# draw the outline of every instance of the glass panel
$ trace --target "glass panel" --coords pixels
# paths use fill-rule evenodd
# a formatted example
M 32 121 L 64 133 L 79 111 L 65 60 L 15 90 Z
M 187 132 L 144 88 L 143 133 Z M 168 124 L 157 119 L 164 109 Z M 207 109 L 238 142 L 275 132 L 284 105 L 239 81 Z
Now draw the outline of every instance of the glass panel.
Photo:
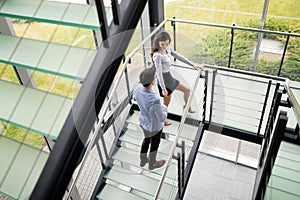
M 265 29 L 280 31 L 285 32 L 289 31 L 298 33 L 299 27 L 299 20 L 300 14 L 298 5 L 300 1 L 294 0 L 288 0 L 283 3 L 283 2 L 279 0 L 275 0 L 269 3 L 266 22 Z M 291 37 L 288 46 L 280 76 L 286 77 L 296 81 L 300 81 L 300 70 L 297 64 L 296 64 L 299 59 L 299 52 L 300 42 L 299 37 Z M 275 39 L 281 41 L 282 45 L 282 49 L 284 47 L 287 37 L 277 36 Z
M 263 34 L 263 36 L 261 40 L 260 49 L 259 47 L 258 62 L 256 68 L 257 72 L 276 76 L 279 70 L 279 68 L 283 52 L 283 46 L 284 46 L 282 42 L 283 37 L 278 35 L 272 34 Z
M 220 28 L 197 25 L 192 24 L 188 24 L 176 22 L 176 42 L 173 38 L 174 34 L 172 27 L 168 28 L 168 30 L 172 37 L 172 41 L 171 46 L 175 47 L 176 44 L 176 51 L 192 61 L 193 62 L 201 64 L 209 64 L 227 67 L 229 59 L 229 50 L 231 37 L 229 29 L 224 29 Z M 169 25 L 169 23 L 166 24 Z
M 214 98 L 212 121 L 218 123 L 234 128 L 252 132 L 253 133 L 257 133 L 263 105 L 264 104 L 265 94 L 268 86 L 266 82 L 260 82 L 240 77 L 234 77 L 228 74 L 221 74 L 220 71 L 216 77 L 215 85 Z
M 235 69 L 239 69 L 249 71 L 253 71 L 254 53 L 255 55 L 257 36 L 258 38 L 258 33 L 254 32 L 238 30 L 234 30 L 234 34 L 232 50 L 231 64 L 230 67 Z
M 52 139 L 56 139 L 65 120 L 70 110 L 73 103 L 71 99 L 64 97 L 47 93 L 30 88 L 26 88 L 26 89 L 22 86 L 2 81 L 1 80 L 0 85 L 1 91 L 0 96 L 6 94 L 0 98 L 1 112 L 1 119 L 28 129 L 32 130 L 50 137 Z
M 200 1 L 194 0 L 189 1 L 165 1 L 165 14 L 166 18 L 171 18 L 175 16 L 176 18 L 181 19 L 207 22 L 232 25 L 233 22 L 239 25 L 252 19 L 260 19 L 262 10 L 263 9 L 264 1 L 239 1 L 231 0 L 227 1 L 217 0 L 212 1 L 208 0 Z M 248 25 L 252 27 L 253 23 Z M 258 26 L 254 26 L 256 28 Z
M 280 76 L 289 78 L 290 79 L 294 81 L 300 81 L 300 77 L 299 60 L 299 54 L 300 42 L 300 38 L 298 37 L 290 37 L 285 56 L 282 68 L 280 74 Z M 283 41 L 282 42 L 284 45 L 287 39 L 288 38 L 281 37 Z
M 143 51 L 141 48 L 140 50 L 138 50 L 134 56 L 130 59 L 130 63 L 128 65 L 128 77 L 130 85 L 129 84 L 131 92 L 134 88 L 141 86 L 141 85 L 139 82 L 139 76 L 140 72 L 144 70 L 145 68 L 145 61 Z
M 240 149 L 238 153 L 238 158 L 237 162 L 244 165 L 256 168 L 258 166 L 258 162 L 260 150 L 261 146 L 257 144 L 252 143 L 245 141 L 239 141 L 241 142 L 240 147 Z
M 218 157 L 228 160 L 235 161 L 236 159 L 237 152 L 238 146 L 238 142 L 239 140 L 234 138 L 222 135 L 220 133 L 216 133 L 208 131 L 205 131 L 203 138 L 200 144 L 199 151 L 202 153 L 215 156 Z
M 1 146 L 0 156 L 2 163 L 0 167 L 1 168 L 1 172 L 0 176 L 1 180 L 0 191 L 16 199 L 27 199 L 30 195 L 32 191 L 48 157 L 48 153 L 39 150 L 23 144 L 21 144 L 15 141 L 2 136 L 0 138 L 0 148 Z

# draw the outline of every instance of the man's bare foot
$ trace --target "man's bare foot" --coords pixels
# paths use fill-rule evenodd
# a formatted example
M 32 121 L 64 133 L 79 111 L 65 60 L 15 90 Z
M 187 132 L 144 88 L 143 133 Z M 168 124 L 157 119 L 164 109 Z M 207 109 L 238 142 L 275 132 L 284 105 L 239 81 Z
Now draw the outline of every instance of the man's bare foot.
M 164 126 L 168 126 L 172 124 L 171 122 L 167 121 L 165 121 L 164 124 Z
M 152 165 L 149 164 L 149 170 L 153 170 L 153 169 L 162 167 L 165 163 L 167 161 L 163 160 L 160 160 L 156 161 L 156 163 Z

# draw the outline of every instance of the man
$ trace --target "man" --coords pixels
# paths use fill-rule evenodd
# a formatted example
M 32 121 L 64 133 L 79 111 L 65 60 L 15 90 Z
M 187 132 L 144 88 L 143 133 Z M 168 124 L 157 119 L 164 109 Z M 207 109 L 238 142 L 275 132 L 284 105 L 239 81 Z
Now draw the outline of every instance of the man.
M 165 121 L 167 117 L 167 107 L 161 104 L 159 97 L 156 96 L 152 89 L 155 82 L 155 70 L 152 68 L 148 68 L 141 72 L 140 77 L 140 83 L 144 86 L 138 88 L 134 90 L 133 96 L 135 100 L 136 100 L 140 110 L 139 121 L 140 125 L 142 128 L 145 136 L 141 147 L 140 156 L 140 166 L 143 167 L 149 162 L 149 170 L 152 170 L 156 168 L 159 168 L 165 164 L 165 160 L 156 160 L 157 151 L 159 146 L 162 133 L 163 126 Z M 149 159 L 147 157 L 149 146 L 150 144 L 150 148 Z

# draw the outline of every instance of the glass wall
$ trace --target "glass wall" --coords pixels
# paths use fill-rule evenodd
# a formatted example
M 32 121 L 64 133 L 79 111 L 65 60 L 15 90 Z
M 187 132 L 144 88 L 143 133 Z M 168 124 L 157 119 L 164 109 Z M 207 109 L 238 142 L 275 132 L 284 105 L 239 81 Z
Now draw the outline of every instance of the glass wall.
M 165 17 L 168 18 L 176 17 L 177 18 L 191 20 L 214 23 L 224 24 L 231 25 L 234 23 L 240 25 L 245 25 L 249 27 L 253 27 L 258 28 L 259 24 L 251 23 L 254 21 L 260 21 L 261 15 L 263 9 L 264 1 L 260 1 L 256 0 L 255 1 L 233 0 L 224 1 L 222 0 L 201 0 L 179 1 L 165 0 Z
M 278 0 L 270 1 L 268 0 L 256 1 L 231 0 L 227 1 L 215 0 L 211 1 L 205 0 L 179 1 L 169 0 L 165 0 L 165 18 L 171 18 L 176 17 L 177 19 L 197 21 L 198 22 L 222 24 L 231 26 L 232 25 L 249 28 L 262 28 L 268 30 L 284 32 L 299 33 L 300 23 L 300 13 L 299 2 L 295 0 L 282 1 Z M 300 68 L 297 66 L 299 61 L 300 40 L 299 37 L 279 35 L 275 34 L 261 34 L 253 32 L 234 30 L 234 35 L 230 67 L 238 69 L 253 71 L 277 76 L 277 75 L 285 77 L 295 81 L 300 81 Z M 233 32 L 228 29 L 205 27 L 197 27 L 186 24 L 178 24 L 176 27 L 177 34 L 185 35 L 196 43 L 197 49 L 191 47 L 190 50 L 195 50 L 191 55 L 196 61 L 228 67 L 230 43 Z M 184 46 L 189 44 L 182 40 L 183 46 L 178 44 L 177 50 L 186 52 L 189 47 Z M 172 28 L 170 25 L 165 27 Z

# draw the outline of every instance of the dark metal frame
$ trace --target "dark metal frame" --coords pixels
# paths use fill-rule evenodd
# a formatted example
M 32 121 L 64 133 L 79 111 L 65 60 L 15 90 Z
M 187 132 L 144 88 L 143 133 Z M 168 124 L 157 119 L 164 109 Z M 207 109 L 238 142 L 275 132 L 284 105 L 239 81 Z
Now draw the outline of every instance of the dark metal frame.
M 188 159 L 187 164 L 184 171 L 184 186 L 183 188 L 181 197 L 184 197 L 184 195 L 186 191 L 187 187 L 192 171 L 195 161 L 198 151 L 200 144 L 202 140 L 205 128 L 204 123 L 201 123 L 198 128 L 197 132 L 192 148 Z
M 288 118 L 287 117 L 287 113 L 281 111 L 279 114 L 277 123 L 274 132 L 273 136 L 271 139 L 268 152 L 266 156 L 265 163 L 264 161 L 262 167 L 258 168 L 254 187 L 254 191 L 252 199 L 259 200 L 265 199 L 264 198 L 265 193 L 268 183 L 268 181 L 271 175 L 273 166 L 280 146 L 281 141 L 282 141 L 287 122 Z
M 149 11 L 150 27 L 153 29 L 164 20 L 164 0 L 150 0 L 148 1 Z
M 234 28 L 231 28 L 231 37 L 230 46 L 229 57 L 228 64 L 228 68 L 231 68 L 231 64 L 232 52 L 233 45 L 234 35 Z M 235 24 L 233 24 L 233 27 L 235 27 Z
M 77 164 L 80 162 L 81 156 L 86 149 L 85 144 L 93 127 L 96 120 L 96 116 L 99 112 L 104 101 L 107 93 L 114 78 L 130 40 L 146 4 L 148 0 L 141 0 L 137 1 L 122 1 L 120 7 L 120 13 L 122 16 L 119 26 L 112 24 L 109 28 L 109 35 L 110 49 L 103 44 L 99 48 L 95 58 L 79 93 L 73 105 L 73 108 L 69 114 L 51 154 L 50 155 L 31 195 L 30 199 L 62 199 Z
M 115 25 L 119 25 L 120 21 L 120 14 L 118 0 L 111 0 L 112 10 L 113 16 L 113 20 Z
M 268 99 L 271 86 L 272 82 L 270 79 L 268 84 L 266 93 L 264 102 L 262 111 L 260 121 L 258 127 L 257 136 L 259 135 L 261 128 L 262 123 L 264 116 L 267 103 Z
M 282 65 L 283 67 L 283 64 L 286 52 L 289 41 L 290 35 L 287 35 L 287 39 L 286 40 L 284 49 L 282 57 L 280 64 L 279 70 L 278 71 L 277 76 L 280 76 Z M 291 33 L 290 29 L 288 32 L 289 33 Z
M 96 0 L 95 3 L 98 15 L 98 17 L 100 24 L 100 29 L 104 46 L 108 48 L 108 42 L 107 40 L 109 36 L 108 33 L 108 24 L 107 20 L 106 13 L 103 0 Z
M 175 21 L 171 21 L 171 25 L 173 28 L 173 42 L 174 40 L 173 45 L 174 51 L 176 51 L 176 46 L 177 42 L 176 37 L 176 25 Z M 172 59 L 175 61 L 176 61 L 176 58 Z M 172 18 L 175 19 L 175 17 Z
M 270 113 L 266 127 L 266 128 L 263 141 L 262 143 L 260 156 L 259 161 L 259 166 L 260 168 L 263 164 L 263 161 L 266 155 L 265 155 L 267 148 L 267 146 L 269 143 L 274 124 L 279 106 L 280 100 L 282 95 L 282 91 L 276 91 L 276 92 L 274 96 L 272 104 Z
M 212 76 L 211 92 L 211 100 L 210 105 L 209 120 L 209 124 L 211 123 L 212 115 L 213 106 L 214 98 L 214 93 L 215 81 L 217 70 L 214 70 Z

